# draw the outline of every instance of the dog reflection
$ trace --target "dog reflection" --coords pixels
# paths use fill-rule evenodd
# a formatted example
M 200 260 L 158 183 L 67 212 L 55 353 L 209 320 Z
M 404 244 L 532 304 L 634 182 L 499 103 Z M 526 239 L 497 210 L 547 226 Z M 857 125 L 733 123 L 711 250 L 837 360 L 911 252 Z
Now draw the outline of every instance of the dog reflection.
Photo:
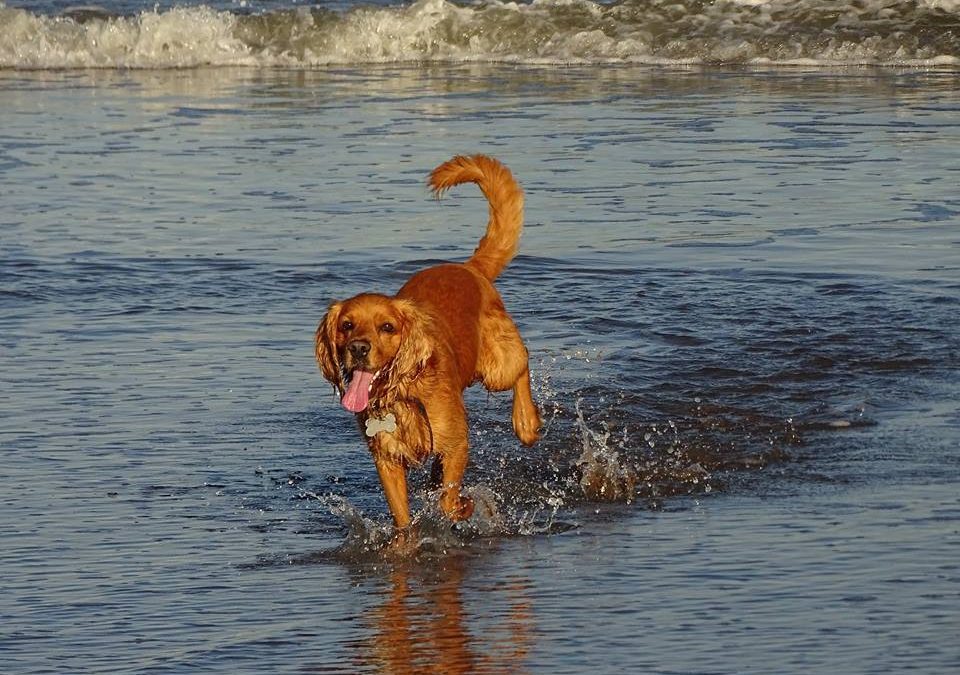
M 394 570 L 390 578 L 391 587 L 382 604 L 366 616 L 373 635 L 363 643 L 363 653 L 359 660 L 386 673 L 401 675 L 420 673 L 464 674 L 476 672 L 522 672 L 531 644 L 532 610 L 527 594 L 529 583 L 519 580 L 509 583 L 499 578 L 495 587 L 477 588 L 465 604 L 463 591 L 464 565 L 471 561 L 454 558 L 444 560 L 445 569 L 428 572 L 404 566 Z

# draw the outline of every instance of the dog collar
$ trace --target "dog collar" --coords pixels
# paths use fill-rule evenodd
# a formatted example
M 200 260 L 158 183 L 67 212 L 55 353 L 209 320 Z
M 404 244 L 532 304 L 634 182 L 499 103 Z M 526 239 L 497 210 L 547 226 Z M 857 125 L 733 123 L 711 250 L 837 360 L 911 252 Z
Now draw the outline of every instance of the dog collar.
M 365 434 L 369 437 L 373 437 L 378 433 L 382 431 L 389 433 L 394 432 L 397 427 L 395 414 L 388 413 L 382 417 L 368 417 L 365 422 Z

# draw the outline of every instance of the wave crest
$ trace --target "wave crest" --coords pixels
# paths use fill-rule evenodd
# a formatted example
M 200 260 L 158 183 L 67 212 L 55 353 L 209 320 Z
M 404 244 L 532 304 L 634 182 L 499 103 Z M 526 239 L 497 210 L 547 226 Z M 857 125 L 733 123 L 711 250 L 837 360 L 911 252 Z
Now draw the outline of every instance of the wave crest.
M 243 15 L 199 6 L 141 13 L 135 16 L 110 16 L 100 11 L 50 17 L 0 5 L 0 68 L 158 68 L 210 66 L 259 66 L 314 67 L 335 64 L 384 63 L 434 61 L 551 64 L 605 63 L 698 64 L 954 65 L 960 63 L 960 1 L 928 0 L 918 2 L 798 0 L 625 0 L 608 6 L 585 0 L 535 0 L 527 5 L 496 0 L 466 7 L 442 0 L 420 0 L 410 5 L 384 8 L 356 8 L 342 12 L 302 8 Z

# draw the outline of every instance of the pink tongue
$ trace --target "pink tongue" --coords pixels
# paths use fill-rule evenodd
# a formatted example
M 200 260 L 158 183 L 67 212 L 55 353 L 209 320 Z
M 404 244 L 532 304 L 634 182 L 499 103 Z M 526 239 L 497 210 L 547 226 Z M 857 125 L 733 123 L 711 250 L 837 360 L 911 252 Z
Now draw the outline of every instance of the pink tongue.
M 348 410 L 355 413 L 359 413 L 367 408 L 369 401 L 369 394 L 368 389 L 373 378 L 373 374 L 360 370 L 355 370 L 341 401 L 342 405 Z

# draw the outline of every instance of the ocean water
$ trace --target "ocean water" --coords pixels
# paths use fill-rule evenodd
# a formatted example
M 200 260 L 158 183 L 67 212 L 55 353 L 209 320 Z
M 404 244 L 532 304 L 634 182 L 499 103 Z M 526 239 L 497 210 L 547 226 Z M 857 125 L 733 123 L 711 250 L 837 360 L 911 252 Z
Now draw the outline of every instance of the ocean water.
M 956 2 L 804 2 L 445 4 L 160 3 L 114 2 L 79 9 L 62 2 L 6 3 L 0 17 L 0 673 L 948 673 L 960 666 L 960 194 L 960 80 Z M 482 508 L 470 522 L 450 528 L 437 514 L 422 471 L 411 472 L 419 536 L 410 552 L 389 549 L 390 522 L 372 464 L 355 427 L 312 361 L 312 332 L 329 302 L 364 290 L 393 291 L 425 264 L 466 258 L 482 233 L 487 207 L 474 186 L 462 185 L 437 202 L 425 188 L 428 171 L 455 153 L 487 152 L 508 163 L 527 192 L 527 221 L 520 252 L 497 283 L 530 348 L 535 394 L 548 424 L 540 444 L 522 449 L 509 428 L 509 396 L 469 390 L 472 454 L 466 485 Z
M 333 0 L 317 3 L 291 1 L 215 0 L 204 4 L 163 0 L 115 0 L 101 4 L 56 0 L 24 1 L 0 1 L 0 67 L 32 68 L 141 68 L 219 65 L 304 67 L 341 64 L 411 62 L 495 62 L 551 64 L 591 63 L 700 64 L 871 64 L 925 66 L 956 66 L 960 61 L 960 0 L 626 0 L 598 4 L 589 0 L 536 0 L 521 3 L 500 1 L 470 3 L 424 0 L 402 5 L 388 0 Z

